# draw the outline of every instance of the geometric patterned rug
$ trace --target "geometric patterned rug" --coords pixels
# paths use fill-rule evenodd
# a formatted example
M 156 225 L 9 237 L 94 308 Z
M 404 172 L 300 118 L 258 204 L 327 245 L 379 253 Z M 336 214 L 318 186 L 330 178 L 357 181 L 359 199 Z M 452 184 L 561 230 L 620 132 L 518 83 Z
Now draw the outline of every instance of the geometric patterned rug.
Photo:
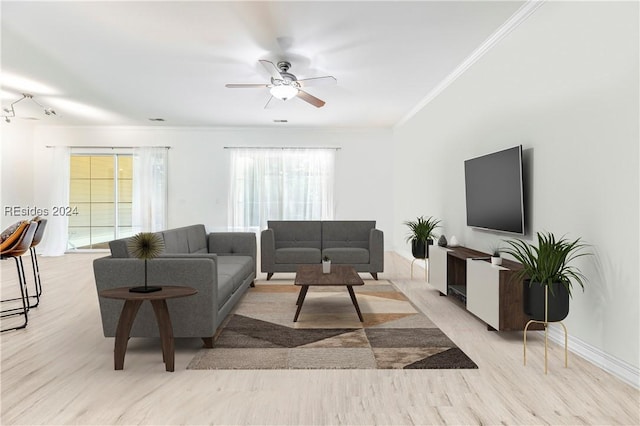
M 218 332 L 212 349 L 201 348 L 186 369 L 474 369 L 478 366 L 402 294 L 391 282 L 384 280 L 365 280 L 365 286 L 353 286 L 365 322 L 360 321 L 345 287 L 310 287 L 297 322 L 293 322 L 299 288 L 290 280 L 273 280 L 256 282 L 256 287 L 250 288 Z

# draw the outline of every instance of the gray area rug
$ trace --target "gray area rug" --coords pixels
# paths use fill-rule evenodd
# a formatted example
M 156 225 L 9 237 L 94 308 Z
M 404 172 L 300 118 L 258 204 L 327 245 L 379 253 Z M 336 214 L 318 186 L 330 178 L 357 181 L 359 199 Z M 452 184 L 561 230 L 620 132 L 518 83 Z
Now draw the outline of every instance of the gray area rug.
M 422 313 L 415 308 L 391 282 L 368 280 L 364 286 L 354 288 L 365 321 L 360 323 L 345 287 L 310 287 L 297 323 L 293 323 L 298 289 L 291 281 L 256 282 L 256 287 L 249 290 L 218 333 L 213 349 L 202 348 L 190 363 L 187 369 L 474 369 L 478 366 Z

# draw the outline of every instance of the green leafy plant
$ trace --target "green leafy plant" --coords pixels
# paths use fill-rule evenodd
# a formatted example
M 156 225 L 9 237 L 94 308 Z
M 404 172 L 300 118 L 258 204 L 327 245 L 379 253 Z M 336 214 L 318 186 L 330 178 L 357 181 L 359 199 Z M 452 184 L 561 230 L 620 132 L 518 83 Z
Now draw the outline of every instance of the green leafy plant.
M 433 218 L 432 216 L 426 219 L 422 215 L 414 221 L 405 221 L 404 224 L 409 227 L 409 233 L 407 234 L 406 241 L 410 242 L 413 240 L 425 242 L 429 239 L 432 239 L 436 237 L 433 231 L 439 227 L 440 220 Z
M 164 248 L 163 240 L 157 234 L 141 232 L 137 234 L 130 239 L 127 245 L 130 252 L 134 257 L 145 260 L 155 258 L 161 253 Z
M 330 258 L 329 257 L 325 255 L 322 259 L 324 262 L 329 262 L 330 260 Z
M 583 250 L 588 246 L 581 242 L 580 238 L 570 241 L 563 237 L 557 239 L 553 233 L 547 232 L 537 232 L 538 247 L 518 239 L 505 241 L 510 246 L 502 251 L 508 253 L 523 265 L 523 269 L 519 270 L 514 276 L 519 279 L 526 278 L 530 279 L 530 283 L 537 282 L 550 288 L 553 294 L 552 284 L 556 282 L 564 285 L 571 296 L 572 280 L 579 284 L 584 292 L 584 282 L 586 278 L 577 267 L 569 264 L 579 257 L 593 254 Z

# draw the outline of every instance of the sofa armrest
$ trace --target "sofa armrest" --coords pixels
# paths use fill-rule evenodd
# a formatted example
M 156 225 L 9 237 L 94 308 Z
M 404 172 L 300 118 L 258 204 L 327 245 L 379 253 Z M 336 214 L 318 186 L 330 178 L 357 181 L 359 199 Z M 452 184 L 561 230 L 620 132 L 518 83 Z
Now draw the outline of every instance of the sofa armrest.
M 275 260 L 275 237 L 273 229 L 266 229 L 261 232 L 261 268 L 262 272 L 274 272 Z
M 384 272 L 384 237 L 382 231 L 374 228 L 375 229 L 371 229 L 369 237 L 369 244 L 370 266 L 372 272 Z
M 192 256 L 183 258 L 157 258 L 147 261 L 147 285 L 175 285 L 192 287 L 198 291 L 197 295 L 173 300 L 169 304 L 170 314 L 175 336 L 188 337 L 211 337 L 216 330 L 218 306 L 217 263 L 213 258 L 196 258 Z M 144 284 L 144 261 L 133 258 L 113 258 L 109 256 L 93 260 L 93 265 L 97 291 L 118 287 L 140 286 Z M 99 297 L 99 303 L 105 337 L 114 336 L 123 302 Z M 150 306 L 142 306 L 134 325 L 132 336 L 153 336 L 158 334 L 158 327 Z
M 249 256 L 253 258 L 253 270 L 256 270 L 257 249 L 256 236 L 254 232 L 217 232 L 215 233 L 210 233 L 208 237 L 208 249 L 210 253 L 214 253 L 220 256 Z

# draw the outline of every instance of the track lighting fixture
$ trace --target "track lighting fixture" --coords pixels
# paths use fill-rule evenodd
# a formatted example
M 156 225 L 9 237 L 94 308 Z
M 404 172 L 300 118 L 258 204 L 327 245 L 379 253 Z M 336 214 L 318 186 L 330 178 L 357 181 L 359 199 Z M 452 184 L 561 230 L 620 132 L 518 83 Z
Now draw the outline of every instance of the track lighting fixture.
M 14 105 L 20 102 L 25 99 L 29 99 L 44 110 L 44 114 L 48 116 L 53 115 L 58 115 L 54 109 L 46 107 L 34 99 L 32 94 L 23 93 L 21 98 L 11 103 L 9 107 L 2 108 L 6 114 L 1 115 L 4 118 L 5 122 L 10 123 L 11 121 L 10 119 L 15 117 L 16 115 L 14 108 Z

